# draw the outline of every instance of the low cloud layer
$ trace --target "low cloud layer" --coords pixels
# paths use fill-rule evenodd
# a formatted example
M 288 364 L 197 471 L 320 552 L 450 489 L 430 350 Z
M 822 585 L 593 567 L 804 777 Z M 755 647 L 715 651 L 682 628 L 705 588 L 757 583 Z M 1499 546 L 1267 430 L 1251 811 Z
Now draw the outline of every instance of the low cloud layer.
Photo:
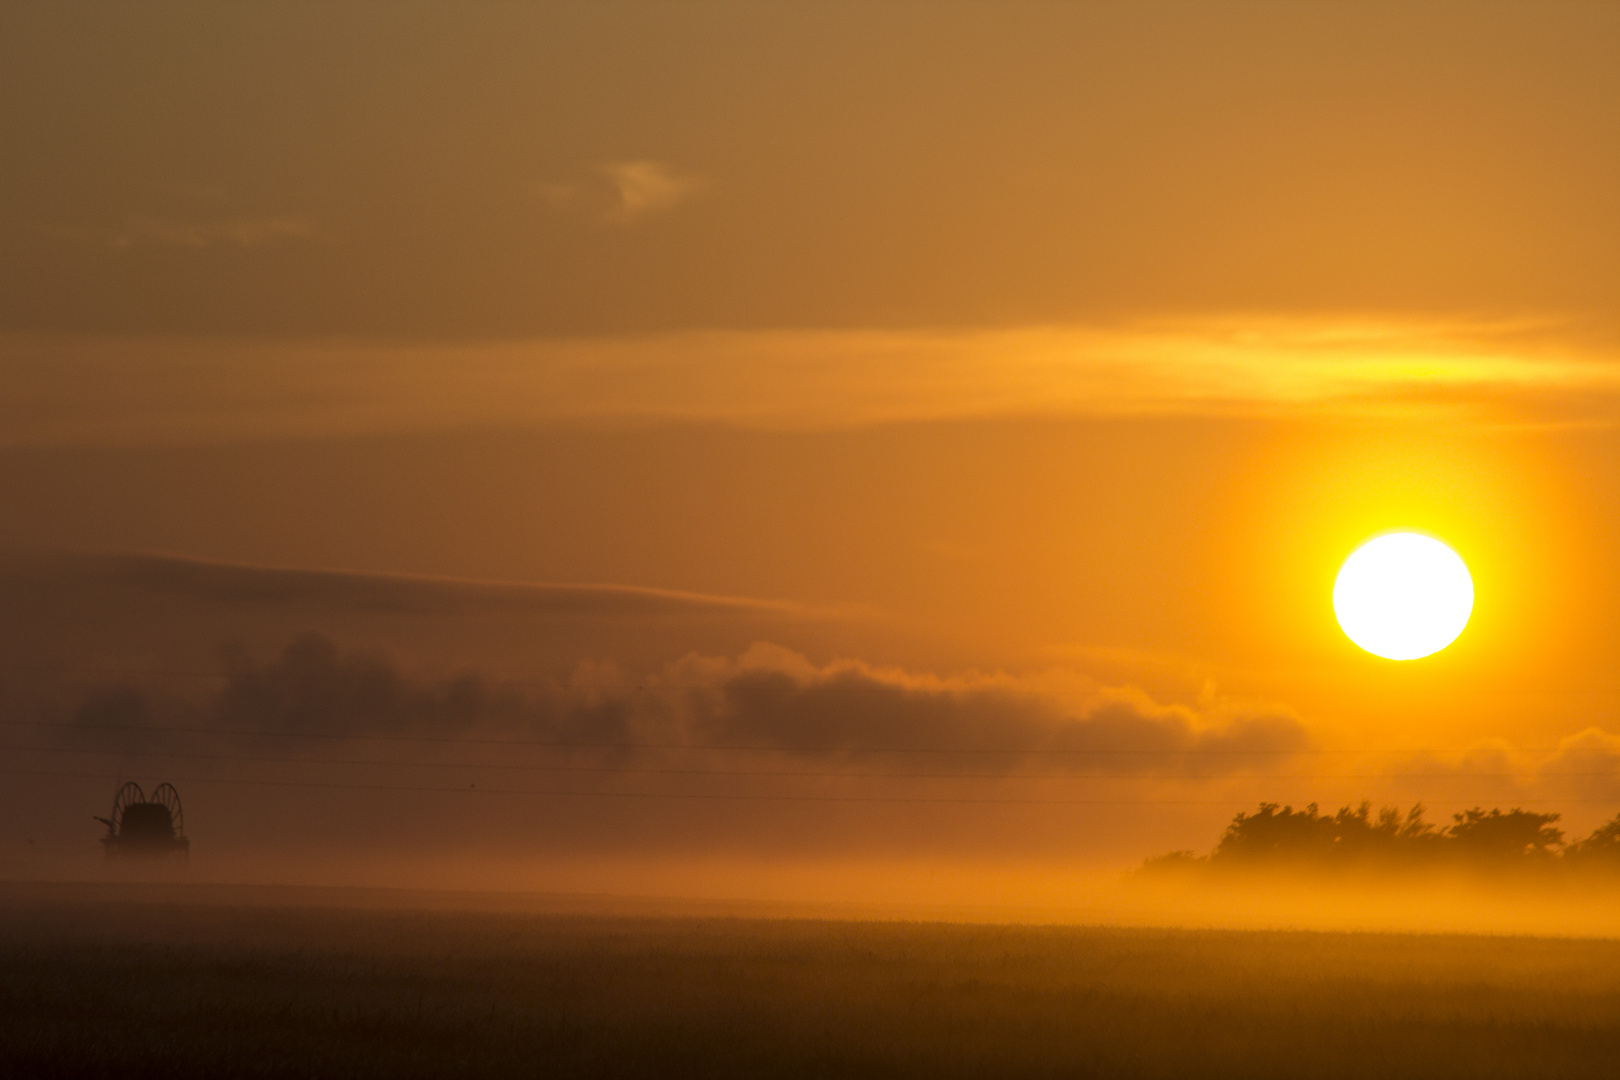
M 888 621 L 871 611 L 818 608 L 776 601 L 617 585 L 520 583 L 343 571 L 275 568 L 148 554 L 0 553 L 0 705 L 37 701 L 65 708 L 91 684 L 120 682 L 163 690 L 185 689 L 195 706 L 202 700 L 186 688 L 212 684 L 225 674 L 220 657 L 275 656 L 289 641 L 311 632 L 344 643 L 346 651 L 391 656 L 402 672 L 395 681 L 430 682 L 470 668 L 486 679 L 565 679 L 583 660 L 604 659 L 637 671 L 651 671 L 689 652 L 736 653 L 762 637 L 798 649 L 832 649 L 870 654 L 863 643 L 887 638 Z
M 947 679 L 845 661 L 819 667 L 786 649 L 762 644 L 735 658 L 692 656 L 657 671 L 633 674 L 608 663 L 581 663 L 571 679 L 553 683 L 488 680 L 474 671 L 442 681 L 412 680 L 380 654 L 344 651 L 326 638 L 305 634 L 270 661 L 241 654 L 227 659 L 217 691 L 162 694 L 116 683 L 93 687 L 73 711 L 64 733 L 84 745 L 107 739 L 121 745 L 169 745 L 169 734 L 273 735 L 314 740 L 413 737 L 429 742 L 496 736 L 565 754 L 607 755 L 619 760 L 657 758 L 685 748 L 752 750 L 826 763 L 919 759 L 1008 776 L 1031 768 L 1077 774 L 1220 775 L 1268 768 L 1312 747 L 1301 722 L 1279 710 L 1201 710 L 1154 702 L 1136 690 L 1097 687 L 1061 696 L 1035 683 L 1006 676 Z
M 700 731 L 718 741 L 755 742 L 795 753 L 854 754 L 915 748 L 968 755 L 1012 769 L 1036 760 L 1076 772 L 1176 772 L 1193 767 L 1225 773 L 1307 749 L 1311 741 L 1298 720 L 1279 711 L 1241 712 L 1218 719 L 1190 708 L 1158 704 L 1135 691 L 1097 688 L 1080 701 L 1063 702 L 1020 680 L 1004 678 L 943 680 L 877 670 L 852 662 L 814 669 L 799 658 L 762 649 L 748 655 L 721 681 L 696 722 Z

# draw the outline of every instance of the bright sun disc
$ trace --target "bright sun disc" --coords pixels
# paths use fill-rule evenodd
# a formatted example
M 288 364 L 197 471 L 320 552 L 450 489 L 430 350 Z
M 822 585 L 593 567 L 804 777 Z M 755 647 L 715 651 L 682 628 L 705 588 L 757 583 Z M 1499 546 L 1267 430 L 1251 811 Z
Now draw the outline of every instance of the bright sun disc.
M 1347 558 L 1336 579 L 1333 594 L 1334 609 L 1340 626 L 1354 643 L 1370 653 L 1393 660 L 1408 660 L 1427 656 L 1446 647 L 1459 636 L 1470 618 L 1474 601 L 1473 581 L 1462 559 L 1446 545 L 1430 537 L 1413 533 L 1392 533 L 1377 537 L 1358 548 Z

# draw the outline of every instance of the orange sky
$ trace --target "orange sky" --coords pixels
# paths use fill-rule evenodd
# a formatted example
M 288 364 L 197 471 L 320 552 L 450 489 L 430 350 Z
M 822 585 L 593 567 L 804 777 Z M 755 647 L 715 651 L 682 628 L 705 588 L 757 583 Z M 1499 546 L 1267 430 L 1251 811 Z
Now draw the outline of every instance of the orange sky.
M 424 686 L 462 669 L 549 686 L 562 710 L 662 678 L 667 699 L 618 703 L 652 732 L 681 712 L 682 677 L 723 698 L 762 670 L 789 681 L 813 732 L 847 714 L 815 703 L 849 679 L 889 705 L 874 730 L 914 705 L 971 738 L 1097 738 L 1116 707 L 1144 726 L 1118 738 L 1217 738 L 1250 721 L 1282 724 L 1270 766 L 1215 777 L 963 781 L 955 794 L 1141 801 L 1105 821 L 1088 812 L 838 806 L 755 818 L 682 809 L 650 833 L 645 815 L 548 809 L 545 843 L 559 849 L 1013 852 L 1122 865 L 1168 846 L 1206 847 L 1230 812 L 1259 798 L 1424 800 L 1441 812 L 1497 800 L 1561 809 L 1584 828 L 1620 808 L 1620 690 L 1611 674 L 1620 607 L 1620 318 L 1620 11 L 1604 4 L 434 5 L 39 5 L 0 12 L 0 546 L 0 632 L 9 718 L 68 723 L 100 671 L 152 694 L 154 717 L 223 724 L 213 683 L 186 684 L 232 641 L 267 664 L 305 630 L 381 657 Z M 1372 533 L 1404 526 L 1445 537 L 1472 567 L 1479 597 L 1471 627 L 1439 656 L 1398 665 L 1360 653 L 1332 623 L 1330 585 L 1342 557 Z M 106 773 L 190 775 L 221 845 L 269 845 L 247 801 L 199 763 L 105 755 L 79 761 L 36 830 L 68 847 Z M 502 599 L 429 579 L 630 587 L 681 593 L 668 609 Z M 339 805 L 344 844 L 388 837 L 386 791 Z M 788 713 L 748 719 L 733 700 L 702 738 L 781 738 Z M 526 851 L 499 813 L 455 803 L 465 834 Z M 51 561 L 58 552 L 166 553 L 161 572 L 103 559 Z M 5 734 L 19 775 L 43 767 L 26 724 Z M 258 568 L 344 571 L 318 589 Z M 851 735 L 836 768 L 859 772 L 873 743 Z M 909 778 L 862 787 L 887 799 L 917 790 Z

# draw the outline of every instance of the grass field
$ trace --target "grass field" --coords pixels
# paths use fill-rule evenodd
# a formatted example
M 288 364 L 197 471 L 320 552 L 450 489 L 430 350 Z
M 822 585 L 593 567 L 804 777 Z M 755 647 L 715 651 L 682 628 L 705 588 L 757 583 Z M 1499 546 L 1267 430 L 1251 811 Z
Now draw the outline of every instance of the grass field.
M 678 1077 L 1614 1077 L 1620 1056 L 1620 942 L 1531 938 L 1034 927 L 449 911 L 220 902 L 115 901 L 104 891 L 0 888 L 0 1073 L 7 1076 Z

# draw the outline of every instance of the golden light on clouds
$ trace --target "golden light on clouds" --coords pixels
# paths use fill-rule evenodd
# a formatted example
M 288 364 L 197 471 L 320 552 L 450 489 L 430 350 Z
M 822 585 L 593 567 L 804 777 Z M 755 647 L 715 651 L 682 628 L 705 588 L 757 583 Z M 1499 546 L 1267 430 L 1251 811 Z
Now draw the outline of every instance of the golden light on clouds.
M 188 442 L 241 437 L 317 437 L 563 422 L 719 423 L 766 430 L 814 430 L 917 421 L 1026 417 L 1213 416 L 1584 422 L 1620 395 L 1620 358 L 1549 321 L 1397 321 L 1230 317 L 1087 326 L 1035 326 L 999 329 L 690 331 L 581 338 L 423 343 L 353 341 L 13 335 L 0 340 L 0 428 L 9 444 Z
M 1333 595 L 1334 610 L 1345 634 L 1365 651 L 1390 660 L 1412 660 L 1433 654 L 1451 644 L 1463 631 L 1475 605 L 1473 580 L 1461 558 L 1441 541 L 1413 532 L 1396 532 L 1379 536 L 1356 549 L 1345 561 L 1336 580 Z

